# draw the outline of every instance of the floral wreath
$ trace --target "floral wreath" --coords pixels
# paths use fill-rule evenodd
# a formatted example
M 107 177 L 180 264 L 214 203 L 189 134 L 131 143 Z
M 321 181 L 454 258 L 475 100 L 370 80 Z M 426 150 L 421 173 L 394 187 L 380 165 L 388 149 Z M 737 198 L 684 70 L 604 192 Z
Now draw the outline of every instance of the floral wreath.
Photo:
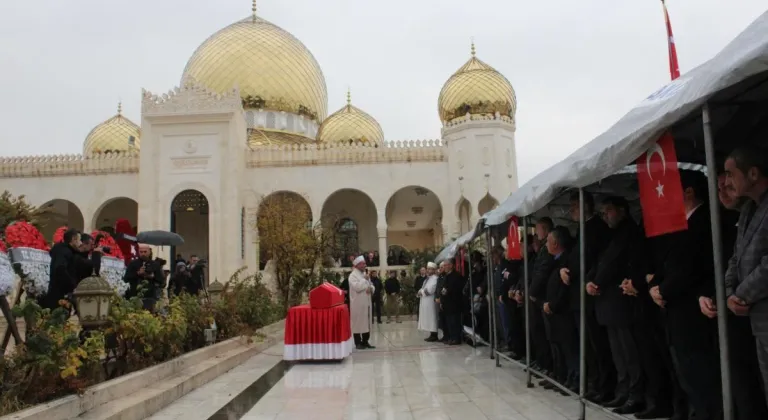
M 0 299 L 11 294 L 14 288 L 15 278 L 13 269 L 8 256 L 6 247 L 3 241 L 0 239 Z
M 64 235 L 68 228 L 67 226 L 60 226 L 55 232 L 53 236 L 53 244 L 59 243 L 64 241 Z
M 28 249 L 37 250 L 36 254 L 40 258 L 35 258 L 28 260 L 12 261 L 14 267 L 19 275 L 23 280 L 23 285 L 25 290 L 30 297 L 38 297 L 43 295 L 47 292 L 50 279 L 50 256 L 44 251 L 49 251 L 49 247 L 43 236 L 37 228 L 25 221 L 15 221 L 8 225 L 5 230 L 5 240 L 11 249 Z
M 122 259 L 106 255 L 102 257 L 99 275 L 105 279 L 119 296 L 124 296 L 129 288 L 129 284 L 124 281 L 124 277 L 126 269 L 125 263 Z
M 99 236 L 102 236 L 99 245 L 103 247 L 110 247 L 110 252 L 105 252 L 104 255 L 120 259 L 124 259 L 123 253 L 112 236 L 108 232 L 96 230 L 91 233 L 91 235 L 94 239 Z

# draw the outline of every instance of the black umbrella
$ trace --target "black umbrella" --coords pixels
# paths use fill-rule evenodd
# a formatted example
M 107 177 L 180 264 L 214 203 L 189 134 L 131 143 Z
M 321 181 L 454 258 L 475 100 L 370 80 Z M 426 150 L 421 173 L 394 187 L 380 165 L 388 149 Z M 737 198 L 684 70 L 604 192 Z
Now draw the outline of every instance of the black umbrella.
M 158 246 L 178 246 L 184 244 L 184 239 L 176 233 L 158 230 L 152 231 L 140 232 L 136 237 L 137 242 L 149 245 Z

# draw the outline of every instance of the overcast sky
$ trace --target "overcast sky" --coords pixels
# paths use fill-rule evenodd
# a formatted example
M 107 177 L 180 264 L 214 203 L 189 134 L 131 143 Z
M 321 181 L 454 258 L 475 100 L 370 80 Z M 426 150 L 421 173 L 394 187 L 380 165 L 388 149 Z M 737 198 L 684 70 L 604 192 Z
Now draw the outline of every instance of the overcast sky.
M 347 85 L 352 87 L 353 102 L 379 120 L 387 140 L 436 139 L 441 135 L 436 99 L 447 78 L 469 58 L 471 37 L 475 39 L 478 56 L 501 72 L 513 83 L 518 100 L 516 139 L 520 180 L 524 182 L 608 128 L 630 108 L 669 80 L 665 28 L 659 0 L 526 0 L 259 0 L 259 15 L 297 36 L 312 52 L 322 67 L 328 86 L 330 113 L 344 104 Z M 0 5 L 0 111 L 2 126 L 0 155 L 79 153 L 89 129 L 116 113 L 117 102 L 122 99 L 125 115 L 139 124 L 141 87 L 161 94 L 177 85 L 190 54 L 213 32 L 250 14 L 250 0 L 3 0 Z M 668 0 L 682 73 L 710 58 L 766 9 L 765 0 Z

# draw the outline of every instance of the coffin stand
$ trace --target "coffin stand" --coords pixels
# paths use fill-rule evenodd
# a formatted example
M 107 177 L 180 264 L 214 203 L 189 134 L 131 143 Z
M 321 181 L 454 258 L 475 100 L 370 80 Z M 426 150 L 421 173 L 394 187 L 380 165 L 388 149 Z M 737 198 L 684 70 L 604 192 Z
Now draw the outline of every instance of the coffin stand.
M 342 290 L 327 282 L 309 292 L 309 305 L 301 305 L 290 308 L 285 323 L 284 354 L 283 359 L 290 361 L 341 360 L 350 355 L 354 347 L 352 336 L 349 309 L 344 303 L 344 296 Z

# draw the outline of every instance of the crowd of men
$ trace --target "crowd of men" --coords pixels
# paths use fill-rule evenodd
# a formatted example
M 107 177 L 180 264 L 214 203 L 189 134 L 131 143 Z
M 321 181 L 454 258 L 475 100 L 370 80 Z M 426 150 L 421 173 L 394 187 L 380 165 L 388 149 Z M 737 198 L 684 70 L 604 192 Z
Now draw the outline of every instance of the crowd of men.
M 706 176 L 698 171 L 680 171 L 688 226 L 687 230 L 646 239 L 642 225 L 633 221 L 628 201 L 619 196 L 606 197 L 600 204 L 599 215 L 592 195 L 584 193 L 585 231 L 572 236 L 568 228 L 555 225 L 549 217 L 539 219 L 527 253 L 529 277 L 523 276 L 522 261 L 504 261 L 502 249 L 493 250 L 494 300 L 498 310 L 498 334 L 511 357 L 518 358 L 525 354 L 525 287 L 527 282 L 533 368 L 574 392 L 579 391 L 579 340 L 581 293 L 579 238 L 583 233 L 585 245 L 584 263 L 586 298 L 586 398 L 620 414 L 632 414 L 639 419 L 661 418 L 706 420 L 723 418 L 717 310 L 727 311 L 730 382 L 735 418 L 742 420 L 768 419 L 764 385 L 768 377 L 768 184 L 768 159 L 760 151 L 741 149 L 732 151 L 718 180 L 718 197 L 721 203 L 722 245 L 728 308 L 715 307 L 715 272 Z M 570 218 L 575 222 L 581 220 L 579 194 L 570 195 Z M 563 392 L 546 378 L 539 385 L 551 390 Z
M 177 256 L 174 274 L 162 269 L 167 262 L 161 258 L 155 258 L 150 247 L 146 245 L 139 245 L 138 256 L 127 264 L 124 279 L 129 286 L 125 298 L 140 297 L 145 309 L 154 312 L 158 301 L 162 299 L 165 288 L 169 285 L 169 297 L 177 296 L 182 293 L 199 294 L 204 288 L 204 264 L 194 254 L 188 262 Z M 94 274 L 99 274 L 102 255 L 110 251 L 101 244 L 101 237 L 95 238 L 71 227 L 64 232 L 62 241 L 53 245 L 50 251 L 51 260 L 50 267 L 50 276 L 47 293 L 38 299 L 38 303 L 44 308 L 55 309 L 59 307 L 62 300 L 72 300 L 72 294 L 79 283 L 86 278 Z

